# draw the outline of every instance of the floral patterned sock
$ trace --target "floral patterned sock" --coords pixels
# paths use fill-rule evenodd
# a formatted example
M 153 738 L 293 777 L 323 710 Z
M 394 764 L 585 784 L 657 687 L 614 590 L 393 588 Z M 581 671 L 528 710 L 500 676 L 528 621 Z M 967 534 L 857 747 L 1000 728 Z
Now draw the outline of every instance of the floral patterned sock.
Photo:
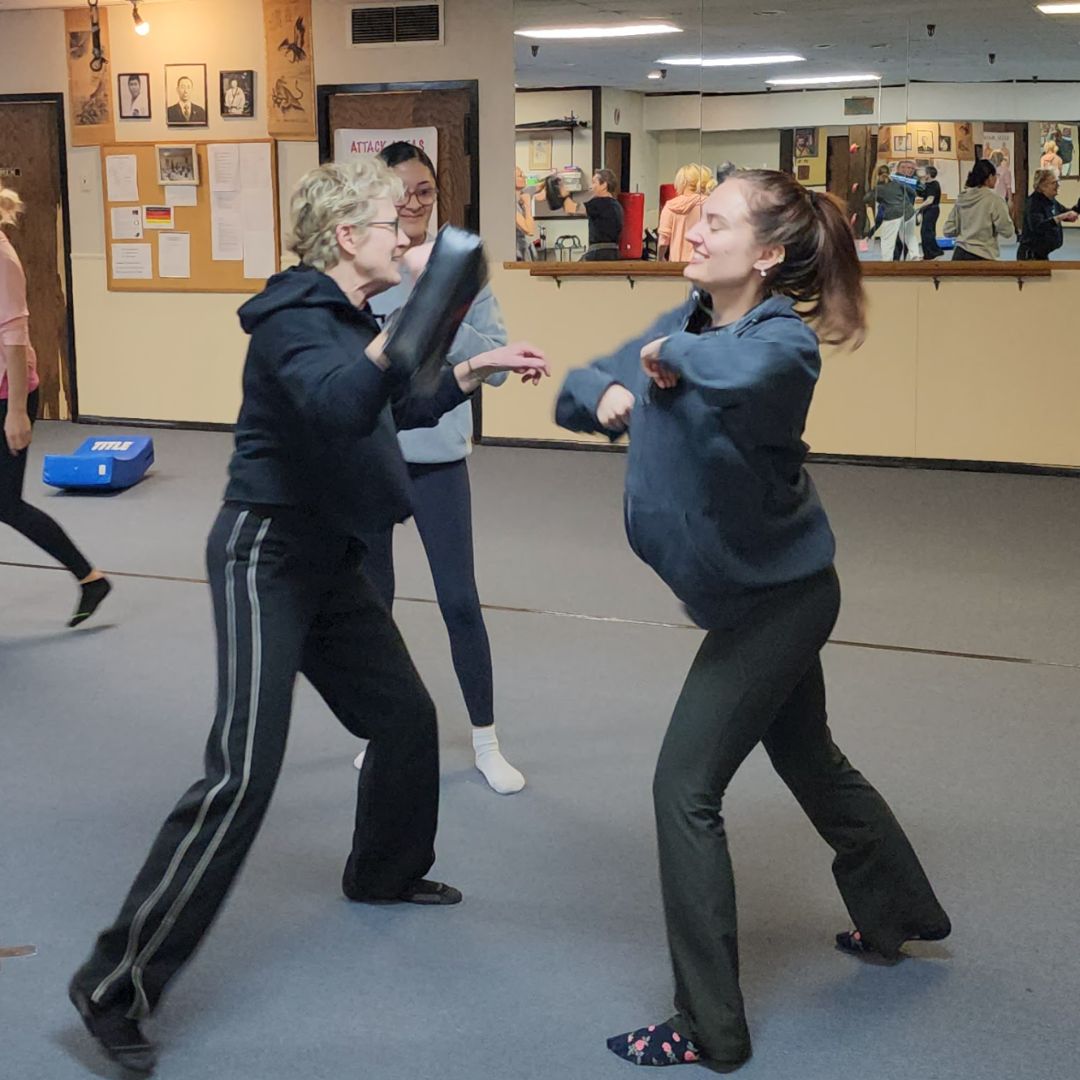
M 701 1060 L 701 1053 L 693 1042 L 674 1029 L 668 1021 L 631 1032 L 614 1036 L 607 1040 L 607 1046 L 614 1054 L 636 1065 L 649 1066 L 663 1066 L 697 1062 Z

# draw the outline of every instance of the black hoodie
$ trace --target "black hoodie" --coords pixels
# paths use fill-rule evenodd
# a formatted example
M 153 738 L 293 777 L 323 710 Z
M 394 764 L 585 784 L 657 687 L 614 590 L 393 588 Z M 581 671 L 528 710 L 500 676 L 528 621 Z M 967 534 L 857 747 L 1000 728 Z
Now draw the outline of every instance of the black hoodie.
M 225 498 L 233 502 L 298 509 L 330 532 L 355 536 L 383 530 L 410 516 L 409 482 L 395 430 L 434 426 L 443 414 L 466 400 L 449 366 L 433 396 L 418 397 L 368 360 L 363 351 L 380 330 L 370 310 L 356 308 L 330 276 L 308 267 L 295 267 L 273 276 L 262 292 L 239 308 L 241 326 L 251 336 L 243 374 L 243 400 L 238 418 Z

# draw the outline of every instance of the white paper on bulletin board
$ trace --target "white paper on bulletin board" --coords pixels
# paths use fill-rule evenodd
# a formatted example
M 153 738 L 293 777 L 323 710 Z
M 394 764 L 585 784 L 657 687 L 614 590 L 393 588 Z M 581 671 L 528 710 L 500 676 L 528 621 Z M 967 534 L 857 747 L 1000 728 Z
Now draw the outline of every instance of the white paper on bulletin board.
M 956 159 L 936 158 L 935 165 L 938 170 L 937 180 L 941 187 L 943 198 L 956 199 L 960 193 L 961 188 L 960 181 L 960 164 Z
M 388 145 L 395 142 L 405 142 L 416 146 L 425 152 L 437 169 L 438 165 L 438 131 L 433 126 L 401 129 L 339 129 L 335 131 L 334 148 L 334 162 L 341 163 L 360 156 L 378 154 Z M 429 231 L 433 233 L 438 229 L 437 204 L 432 213 Z

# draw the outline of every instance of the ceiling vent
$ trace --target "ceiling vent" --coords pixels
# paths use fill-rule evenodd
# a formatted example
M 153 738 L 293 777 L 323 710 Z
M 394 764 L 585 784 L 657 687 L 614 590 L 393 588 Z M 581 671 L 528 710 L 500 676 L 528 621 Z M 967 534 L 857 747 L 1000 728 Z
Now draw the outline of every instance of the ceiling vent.
M 351 6 L 351 44 L 355 47 L 379 47 L 391 45 L 443 44 L 443 21 L 442 2 L 415 2 L 403 0 L 396 3 L 374 3 Z

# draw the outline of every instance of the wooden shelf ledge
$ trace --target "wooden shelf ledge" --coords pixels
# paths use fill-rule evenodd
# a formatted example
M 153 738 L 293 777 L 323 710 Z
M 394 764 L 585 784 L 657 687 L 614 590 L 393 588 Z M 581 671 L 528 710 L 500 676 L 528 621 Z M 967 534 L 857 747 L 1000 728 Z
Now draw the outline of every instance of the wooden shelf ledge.
M 922 261 L 903 263 L 867 262 L 863 264 L 864 278 L 909 278 L 939 281 L 946 278 L 1010 278 L 1019 280 L 1049 278 L 1055 270 L 1080 270 L 1080 262 L 1026 262 L 1008 261 L 980 262 Z M 612 262 L 505 262 L 504 269 L 527 270 L 531 277 L 563 279 L 576 278 L 681 278 L 684 264 L 648 262 L 628 260 Z

